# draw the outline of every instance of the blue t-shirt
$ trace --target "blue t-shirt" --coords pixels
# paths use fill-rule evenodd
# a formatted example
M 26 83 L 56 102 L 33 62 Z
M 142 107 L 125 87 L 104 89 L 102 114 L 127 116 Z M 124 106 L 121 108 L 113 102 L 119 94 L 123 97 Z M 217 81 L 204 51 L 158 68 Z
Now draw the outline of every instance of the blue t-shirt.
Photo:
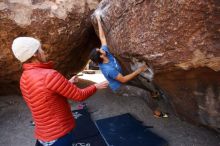
M 122 71 L 121 67 L 115 58 L 109 51 L 108 47 L 105 45 L 104 45 L 100 48 L 105 51 L 107 56 L 109 60 L 109 62 L 107 63 L 100 63 L 99 65 L 100 69 L 107 80 L 108 80 L 110 88 L 114 91 L 120 87 L 121 85 L 121 83 L 115 79 L 118 75 L 120 72 L 122 75 Z

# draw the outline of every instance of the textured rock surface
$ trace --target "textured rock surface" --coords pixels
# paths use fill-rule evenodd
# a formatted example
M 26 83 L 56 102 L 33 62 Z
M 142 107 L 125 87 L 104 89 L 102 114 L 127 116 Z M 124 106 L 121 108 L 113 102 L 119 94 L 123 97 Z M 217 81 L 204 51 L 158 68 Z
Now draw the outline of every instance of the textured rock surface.
M 131 0 L 127 1 L 119 0 L 103 0 L 97 9 L 101 14 L 105 31 L 110 49 L 121 62 L 125 69 L 129 72 L 131 64 L 135 63 L 134 60 L 144 61 L 153 66 L 155 76 L 154 80 L 169 96 L 169 100 L 177 114 L 184 119 L 195 123 L 209 126 L 216 129 L 220 128 L 220 43 L 220 1 L 216 0 L 163 0 Z M 94 20 L 94 27 L 96 25 Z
M 97 0 L 21 0 L 4 0 L 0 2 L 0 51 L 1 49 L 0 58 L 0 86 L 1 92 L 6 91 L 9 86 L 17 85 L 17 81 L 19 80 L 21 69 L 21 65 L 13 56 L 11 50 L 11 46 L 13 39 L 19 36 L 32 36 L 41 40 L 43 44 L 43 48 L 45 49 L 51 60 L 55 61 L 57 69 L 58 69 L 64 73 L 73 70 L 77 72 L 88 62 L 88 54 L 92 48 L 96 45 L 98 41 L 89 18 L 91 11 L 95 9 L 99 1 Z

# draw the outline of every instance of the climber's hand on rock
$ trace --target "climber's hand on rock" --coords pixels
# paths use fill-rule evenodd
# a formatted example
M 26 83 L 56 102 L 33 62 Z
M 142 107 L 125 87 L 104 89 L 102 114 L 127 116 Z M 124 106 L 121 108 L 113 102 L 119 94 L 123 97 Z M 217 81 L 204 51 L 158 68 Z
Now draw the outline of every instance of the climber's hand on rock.
M 98 21 L 102 20 L 101 19 L 100 15 L 97 14 L 95 15 L 97 20 Z
M 144 65 L 142 66 L 138 69 L 140 72 L 145 72 L 147 69 L 148 68 L 147 65 Z

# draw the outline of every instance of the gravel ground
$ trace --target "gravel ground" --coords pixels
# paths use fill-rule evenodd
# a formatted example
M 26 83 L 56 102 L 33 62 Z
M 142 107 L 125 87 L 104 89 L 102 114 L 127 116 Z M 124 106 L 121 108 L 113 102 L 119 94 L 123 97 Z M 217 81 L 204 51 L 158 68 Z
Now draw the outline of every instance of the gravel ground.
M 158 119 L 153 117 L 152 113 L 145 103 L 143 99 L 135 97 L 122 97 L 114 95 L 109 89 L 98 91 L 98 92 L 86 101 L 87 104 L 92 117 L 95 120 L 117 115 L 125 113 L 131 113 L 135 117 L 141 121 L 146 125 L 153 126 L 152 131 L 153 131 L 168 141 L 170 146 L 220 146 L 220 134 L 206 128 L 202 127 L 198 127 L 187 123 L 177 118 L 172 112 L 168 104 L 160 103 L 162 109 L 170 113 L 170 117 L 167 119 Z M 0 96 L 0 146 L 34 146 L 35 140 L 33 134 L 33 128 L 30 123 L 31 119 L 31 115 L 21 96 L 15 95 L 13 96 Z M 82 87 L 87 85 L 91 83 L 91 82 L 85 80 L 78 86 Z M 73 109 L 75 109 L 78 103 L 70 102 Z M 99 82 L 104 79 L 100 74 Z M 88 75 L 87 74 L 88 78 L 92 78 L 95 75 Z

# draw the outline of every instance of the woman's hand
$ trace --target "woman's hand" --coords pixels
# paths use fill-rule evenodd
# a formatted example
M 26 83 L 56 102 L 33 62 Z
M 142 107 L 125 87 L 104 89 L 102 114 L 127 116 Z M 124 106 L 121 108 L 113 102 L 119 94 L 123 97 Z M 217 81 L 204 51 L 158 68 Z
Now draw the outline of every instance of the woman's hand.
M 72 77 L 69 81 L 69 82 L 73 83 L 77 83 L 79 80 L 78 76 L 76 75 Z
M 103 81 L 103 82 L 95 84 L 93 85 L 95 85 L 97 89 L 102 89 L 107 88 L 108 84 L 109 84 L 108 81 Z

